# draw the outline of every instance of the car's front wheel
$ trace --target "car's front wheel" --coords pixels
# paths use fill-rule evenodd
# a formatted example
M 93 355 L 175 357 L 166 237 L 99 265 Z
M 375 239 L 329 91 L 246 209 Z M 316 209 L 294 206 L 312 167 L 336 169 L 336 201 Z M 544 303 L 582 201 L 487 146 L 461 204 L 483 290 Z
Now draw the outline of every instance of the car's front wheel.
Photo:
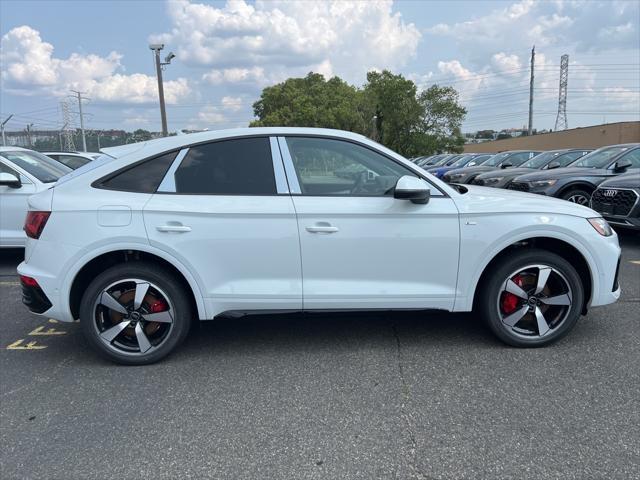
M 479 309 L 490 327 L 499 338 L 508 344 L 521 347 L 537 347 L 547 345 L 565 336 L 575 325 L 581 313 L 584 296 L 584 289 L 578 274 L 573 266 L 560 256 L 544 250 L 516 250 L 497 264 L 484 278 L 485 284 L 481 287 L 478 303 Z
M 116 265 L 106 270 L 92 281 L 83 295 L 80 312 L 81 326 L 86 338 L 97 351 L 114 362 L 131 365 L 141 365 L 156 362 L 170 353 L 183 341 L 188 332 L 191 321 L 191 306 L 182 286 L 174 280 L 169 272 L 154 264 L 141 262 L 133 262 Z
M 582 189 L 573 189 L 566 192 L 560 197 L 563 199 L 581 205 L 588 206 L 590 202 L 591 196 L 590 192 Z

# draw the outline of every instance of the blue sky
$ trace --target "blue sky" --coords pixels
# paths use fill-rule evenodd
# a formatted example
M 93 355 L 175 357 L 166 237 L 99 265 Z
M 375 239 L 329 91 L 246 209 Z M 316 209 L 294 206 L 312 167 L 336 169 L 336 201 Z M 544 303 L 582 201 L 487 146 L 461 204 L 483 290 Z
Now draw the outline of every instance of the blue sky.
M 3 118 L 13 113 L 7 129 L 22 129 L 31 122 L 35 129 L 58 129 L 62 124 L 60 104 L 73 88 L 85 91 L 90 99 L 85 106 L 88 128 L 160 129 L 154 67 L 148 42 L 161 41 L 178 56 L 164 72 L 169 128 L 221 128 L 247 125 L 253 117 L 251 105 L 265 86 L 312 71 L 339 76 L 353 84 L 363 84 L 367 70 L 388 68 L 414 80 L 422 89 L 436 83 L 455 86 L 469 111 L 464 131 L 524 126 L 527 119 L 529 50 L 535 42 L 537 55 L 534 128 L 554 128 L 560 54 L 570 54 L 568 117 L 570 127 L 640 118 L 640 3 L 633 1 L 601 1 L 583 0 L 536 2 L 529 0 L 500 2 L 464 1 L 276 1 L 85 1 L 3 1 L 0 5 L 0 33 L 2 37 L 0 112 Z

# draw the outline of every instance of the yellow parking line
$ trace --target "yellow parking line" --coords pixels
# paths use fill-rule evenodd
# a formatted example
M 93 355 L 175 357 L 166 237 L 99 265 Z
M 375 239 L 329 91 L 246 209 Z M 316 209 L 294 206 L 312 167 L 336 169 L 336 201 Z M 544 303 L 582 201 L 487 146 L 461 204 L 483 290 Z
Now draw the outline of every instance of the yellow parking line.
M 15 342 L 7 346 L 6 349 L 11 350 L 38 350 L 48 348 L 43 345 L 39 345 L 34 340 L 23 345 L 24 339 L 20 339 Z
M 48 330 L 44 330 L 44 326 L 40 326 L 35 329 L 28 334 L 28 335 L 33 336 L 42 335 L 40 336 L 57 335 L 63 335 L 67 333 L 64 331 L 55 330 L 54 328 L 49 328 Z
M 0 286 L 16 286 L 20 285 L 20 283 L 16 281 L 0 281 Z
M 640 265 L 640 260 L 633 260 L 629 262 L 635 264 L 637 265 Z

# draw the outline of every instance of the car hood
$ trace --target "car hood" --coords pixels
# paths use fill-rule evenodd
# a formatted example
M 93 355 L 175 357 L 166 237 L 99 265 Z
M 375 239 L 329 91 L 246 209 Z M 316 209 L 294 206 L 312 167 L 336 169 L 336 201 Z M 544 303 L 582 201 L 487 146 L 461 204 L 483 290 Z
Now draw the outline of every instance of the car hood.
M 515 167 L 515 168 L 500 169 L 478 175 L 475 179 L 484 179 L 497 177 L 512 176 L 516 176 L 534 172 L 537 170 L 532 168 Z
M 518 181 L 538 181 L 555 179 L 559 179 L 567 177 L 583 177 L 588 176 L 592 177 L 607 176 L 611 175 L 611 171 L 606 169 L 601 169 L 581 167 L 564 167 L 554 169 L 534 172 L 518 177 Z
M 565 200 L 534 194 L 510 190 L 467 185 L 467 193 L 455 196 L 454 200 L 461 214 L 474 214 L 519 213 L 523 212 L 547 214 L 551 215 L 562 214 L 588 218 L 601 216 L 589 208 Z
M 640 188 L 640 169 L 636 169 L 635 172 L 623 174 L 611 179 L 606 180 L 600 184 L 599 188 Z

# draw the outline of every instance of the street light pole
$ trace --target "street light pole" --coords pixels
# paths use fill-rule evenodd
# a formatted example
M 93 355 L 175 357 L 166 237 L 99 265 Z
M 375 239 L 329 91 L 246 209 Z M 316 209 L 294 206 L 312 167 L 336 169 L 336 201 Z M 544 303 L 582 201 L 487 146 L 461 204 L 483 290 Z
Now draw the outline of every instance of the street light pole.
M 13 116 L 13 114 L 10 114 L 1 124 L 0 122 L 0 127 L 2 139 L 2 142 L 3 146 L 6 146 L 5 131 L 5 125 Z
M 164 44 L 152 44 L 148 47 L 154 51 L 155 62 L 159 96 L 160 107 L 162 127 L 162 136 L 168 136 L 168 132 L 163 84 L 162 67 L 170 64 L 171 60 L 176 57 L 172 51 L 166 56 L 164 62 L 161 61 L 160 56 L 160 51 L 164 48 Z

